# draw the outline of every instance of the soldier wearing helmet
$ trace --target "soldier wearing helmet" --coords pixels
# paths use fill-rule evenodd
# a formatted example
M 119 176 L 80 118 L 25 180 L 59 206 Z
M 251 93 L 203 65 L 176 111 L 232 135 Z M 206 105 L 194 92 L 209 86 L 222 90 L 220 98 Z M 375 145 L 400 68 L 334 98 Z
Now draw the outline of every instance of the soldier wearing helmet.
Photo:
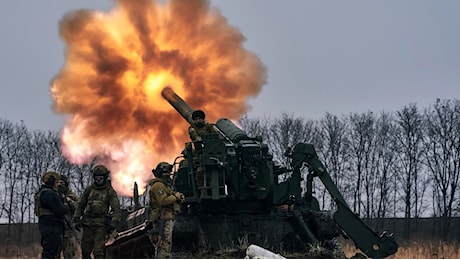
M 92 252 L 94 258 L 104 258 L 106 235 L 110 235 L 115 230 L 121 219 L 121 211 L 118 196 L 108 179 L 110 171 L 103 165 L 96 165 L 91 171 L 93 178 L 93 184 L 86 188 L 80 199 L 74 215 L 75 229 L 80 230 L 83 226 L 83 232 L 81 244 L 82 258 L 90 258 Z
M 42 254 L 42 258 L 57 258 L 62 244 L 62 238 L 64 230 L 64 216 L 69 213 L 69 208 L 64 203 L 61 196 L 58 193 L 59 186 L 62 184 L 61 177 L 59 173 L 52 171 L 47 171 L 42 177 L 43 184 L 35 195 L 34 197 L 35 201 L 35 213 L 39 219 L 39 229 L 41 236 Z
M 194 166 L 196 169 L 196 180 L 197 186 L 200 191 L 201 196 L 203 196 L 205 192 L 204 191 L 204 174 L 202 166 L 201 168 L 200 156 L 202 153 L 203 142 L 202 141 L 202 136 L 208 134 L 217 133 L 213 125 L 209 124 L 205 119 L 205 113 L 201 110 L 195 110 L 192 114 L 193 123 L 189 126 L 188 130 L 190 138 L 194 145 L 193 160 Z
M 150 238 L 156 249 L 156 258 L 171 258 L 172 238 L 172 233 L 175 221 L 175 216 L 180 210 L 180 205 L 185 199 L 184 195 L 179 192 L 174 192 L 173 184 L 171 176 L 173 165 L 166 162 L 160 162 L 155 169 L 151 170 L 156 178 L 150 181 L 149 200 L 149 205 L 151 210 L 150 215 L 150 220 L 153 225 L 153 231 L 150 236 Z
M 59 186 L 58 191 L 60 195 L 61 195 L 63 199 L 65 204 L 69 207 L 70 212 L 66 218 L 70 219 L 65 224 L 64 234 L 63 239 L 62 247 L 61 249 L 63 258 L 67 259 L 71 259 L 76 257 L 77 253 L 77 237 L 70 220 L 75 212 L 75 210 L 78 204 L 79 197 L 70 189 L 69 185 L 69 181 L 67 176 L 61 174 L 61 179 L 63 184 Z

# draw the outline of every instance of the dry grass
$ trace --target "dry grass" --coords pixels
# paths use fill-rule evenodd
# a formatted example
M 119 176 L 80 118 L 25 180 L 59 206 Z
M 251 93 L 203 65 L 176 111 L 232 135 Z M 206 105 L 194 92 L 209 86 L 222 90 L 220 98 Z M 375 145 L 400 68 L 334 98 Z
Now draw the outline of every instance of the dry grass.
M 433 241 L 415 240 L 405 242 L 399 242 L 399 247 L 397 253 L 387 258 L 390 259 L 460 259 L 460 251 L 459 244 L 455 242 L 448 243 L 443 241 Z M 344 251 L 348 259 L 361 251 L 356 249 L 352 242 L 347 242 L 343 243 L 341 240 Z
M 21 259 L 37 259 L 41 258 L 41 245 L 39 244 L 35 244 L 28 246 L 24 247 L 20 247 L 12 245 L 11 245 L 8 242 L 0 244 L 0 258 Z
M 400 242 L 398 253 L 387 258 L 391 259 L 460 259 L 460 248 L 458 243 L 449 243 L 442 241 L 428 241 L 415 240 L 407 242 Z M 7 244 L 0 244 L 0 258 L 21 259 L 36 259 L 40 258 L 41 248 L 39 244 L 35 244 L 27 247 L 20 248 L 16 246 L 12 246 Z M 354 247 L 351 241 L 341 241 L 346 257 L 350 258 L 360 251 Z M 224 257 L 212 257 L 215 258 L 226 258 Z M 234 256 L 228 258 L 234 258 L 235 254 Z
M 428 243 L 421 241 L 414 241 L 405 245 L 401 245 L 398 250 L 397 254 L 395 254 L 395 258 L 425 258 L 448 259 L 460 259 L 460 252 L 458 243 L 447 243 L 443 241 L 433 241 Z

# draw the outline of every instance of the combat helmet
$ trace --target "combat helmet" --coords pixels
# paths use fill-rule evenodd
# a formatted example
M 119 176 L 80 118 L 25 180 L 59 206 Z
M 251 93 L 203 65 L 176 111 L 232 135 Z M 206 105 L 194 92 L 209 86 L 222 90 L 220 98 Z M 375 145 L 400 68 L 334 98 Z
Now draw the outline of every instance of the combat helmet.
M 99 186 L 101 186 L 105 184 L 108 178 L 108 176 L 110 172 L 104 165 L 96 165 L 91 171 L 91 172 L 93 175 L 93 179 L 95 184 Z M 101 176 L 104 178 L 97 178 Z
M 172 172 L 173 165 L 170 164 L 166 162 L 160 162 L 155 169 L 152 170 L 153 173 L 155 177 L 159 178 L 163 176 L 166 173 L 169 177 L 171 170 Z
M 61 179 L 61 175 L 59 173 L 52 171 L 48 171 L 47 173 L 46 171 L 42 177 L 42 181 L 45 185 L 50 186 L 54 186 L 54 182 Z

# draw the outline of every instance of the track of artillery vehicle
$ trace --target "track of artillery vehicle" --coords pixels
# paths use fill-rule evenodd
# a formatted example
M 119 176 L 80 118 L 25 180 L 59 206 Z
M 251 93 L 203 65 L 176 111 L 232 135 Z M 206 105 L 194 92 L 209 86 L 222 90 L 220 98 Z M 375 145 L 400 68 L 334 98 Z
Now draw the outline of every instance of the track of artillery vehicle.
M 174 160 L 174 179 L 176 190 L 185 194 L 186 199 L 176 220 L 173 236 L 173 253 L 178 252 L 203 250 L 214 251 L 224 248 L 238 247 L 239 243 L 256 244 L 275 252 L 284 251 L 306 253 L 309 245 L 325 245 L 342 235 L 353 240 L 355 244 L 367 257 L 382 258 L 392 255 L 397 251 L 398 246 L 393 237 L 384 233 L 379 235 L 369 228 L 349 207 L 329 175 L 323 163 L 319 160 L 315 149 L 311 144 L 299 143 L 285 154 L 290 158 L 290 169 L 284 168 L 275 164 L 266 144 L 258 137 L 254 138 L 249 136 L 228 119 L 222 118 L 215 123 L 216 134 L 204 135 L 200 143 L 187 142 L 182 154 Z M 106 256 L 110 258 L 140 258 L 153 256 L 155 250 L 147 235 L 152 226 L 148 219 L 149 213 L 149 206 L 140 206 L 135 193 L 135 210 L 126 211 L 117 236 L 106 242 Z M 320 210 L 319 203 L 313 195 L 313 178 L 319 178 L 337 205 L 335 212 Z M 162 96 L 172 105 L 181 116 L 191 124 L 193 109 L 167 86 L 162 92 Z M 194 162 L 194 149 L 195 145 L 200 145 L 199 163 L 204 171 L 204 194 L 198 191 L 195 177 L 197 169 L 196 156 Z M 280 182 L 278 177 L 283 174 L 288 174 L 288 178 Z M 305 181 L 302 177 L 302 171 L 309 171 Z M 305 185 L 303 192 L 301 182 Z

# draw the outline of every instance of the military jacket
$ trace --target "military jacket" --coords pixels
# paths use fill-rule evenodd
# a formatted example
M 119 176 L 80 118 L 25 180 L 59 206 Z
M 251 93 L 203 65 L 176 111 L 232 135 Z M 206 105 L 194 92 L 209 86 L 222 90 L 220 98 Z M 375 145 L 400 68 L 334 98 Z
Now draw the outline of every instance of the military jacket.
M 73 215 L 74 214 L 76 209 L 78 206 L 78 202 L 79 198 L 78 195 L 77 195 L 69 189 L 68 189 L 64 195 L 63 193 L 64 199 L 64 203 L 68 205 L 70 210 L 71 215 Z
M 78 220 L 81 217 L 83 217 L 83 224 L 88 224 L 101 225 L 105 224 L 105 219 L 111 211 L 113 212 L 111 220 L 111 226 L 117 226 L 121 219 L 121 212 L 119 200 L 117 194 L 108 181 L 105 185 L 99 186 L 93 184 L 87 188 L 85 190 L 80 198 L 76 211 L 73 218 Z
M 180 199 L 176 197 L 174 192 L 171 187 L 164 182 L 161 178 L 156 178 L 150 181 L 149 200 L 150 198 L 149 204 L 151 209 L 150 218 L 152 222 L 158 221 L 160 218 L 162 209 L 164 211 L 163 215 L 163 219 L 168 220 L 173 219 L 180 209 Z
M 216 133 L 214 126 L 208 123 L 206 121 L 202 127 L 198 127 L 195 123 L 191 124 L 188 129 L 190 138 L 193 141 L 201 141 L 200 139 L 202 135 L 210 133 Z

